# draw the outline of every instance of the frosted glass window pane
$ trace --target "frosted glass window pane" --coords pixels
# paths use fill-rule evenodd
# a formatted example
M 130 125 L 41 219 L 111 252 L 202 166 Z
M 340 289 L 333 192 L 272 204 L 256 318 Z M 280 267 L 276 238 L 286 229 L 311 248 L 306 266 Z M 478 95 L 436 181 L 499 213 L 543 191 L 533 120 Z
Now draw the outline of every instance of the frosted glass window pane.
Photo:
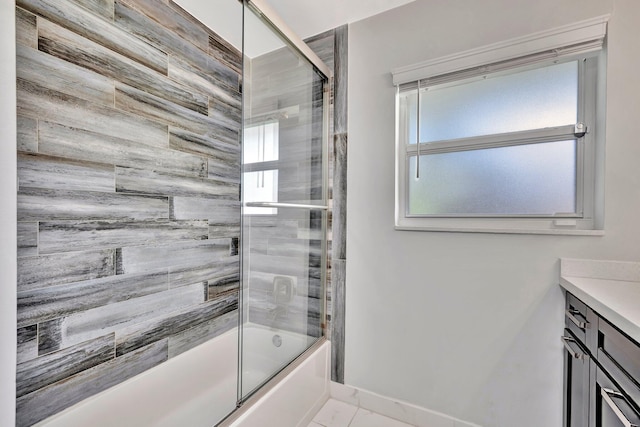
M 264 170 L 266 171 L 245 172 L 242 185 L 243 191 L 243 200 L 246 202 L 276 202 L 278 193 L 278 170 Z M 244 207 L 243 214 L 260 214 L 264 215 L 277 214 L 277 208 L 251 207 Z
M 559 213 L 576 213 L 576 144 L 575 140 L 426 155 L 420 155 L 420 178 L 416 179 L 416 156 L 409 157 L 409 215 L 478 214 L 516 215 L 520 214 L 541 215 Z
M 278 160 L 279 140 L 279 130 L 277 121 L 256 126 L 247 127 L 244 129 L 243 150 L 243 163 L 245 164 L 269 161 Z
M 478 79 L 431 87 L 421 92 L 421 123 L 420 136 L 421 142 L 426 142 L 494 134 L 575 124 L 577 120 L 578 78 L 578 63 L 574 61 L 505 75 L 488 75 L 486 79 Z M 416 144 L 416 90 L 402 93 L 400 101 L 403 108 L 407 108 L 407 121 L 409 144 Z

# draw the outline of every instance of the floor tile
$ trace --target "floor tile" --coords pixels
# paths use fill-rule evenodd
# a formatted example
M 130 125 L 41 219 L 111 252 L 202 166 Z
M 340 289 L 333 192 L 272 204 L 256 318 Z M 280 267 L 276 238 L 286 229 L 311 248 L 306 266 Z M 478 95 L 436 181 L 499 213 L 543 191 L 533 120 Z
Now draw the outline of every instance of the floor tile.
M 324 427 L 312 421 L 307 427 Z
M 351 421 L 358 410 L 358 407 L 332 399 L 329 399 L 325 405 L 320 410 L 313 419 L 314 422 L 324 427 L 348 427 Z
M 411 427 L 411 425 L 386 417 L 364 409 L 359 408 L 349 427 Z

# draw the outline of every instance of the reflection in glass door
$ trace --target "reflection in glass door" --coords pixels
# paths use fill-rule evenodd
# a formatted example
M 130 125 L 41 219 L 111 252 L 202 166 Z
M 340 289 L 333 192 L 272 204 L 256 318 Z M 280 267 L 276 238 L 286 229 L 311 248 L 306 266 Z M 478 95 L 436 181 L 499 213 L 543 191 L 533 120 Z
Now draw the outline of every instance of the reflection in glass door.
M 242 401 L 291 362 L 322 336 L 324 323 L 324 289 L 326 265 L 327 181 L 327 138 L 328 78 L 258 12 L 252 2 L 245 1 L 244 20 L 243 109 L 242 257 L 240 364 L 238 400 Z

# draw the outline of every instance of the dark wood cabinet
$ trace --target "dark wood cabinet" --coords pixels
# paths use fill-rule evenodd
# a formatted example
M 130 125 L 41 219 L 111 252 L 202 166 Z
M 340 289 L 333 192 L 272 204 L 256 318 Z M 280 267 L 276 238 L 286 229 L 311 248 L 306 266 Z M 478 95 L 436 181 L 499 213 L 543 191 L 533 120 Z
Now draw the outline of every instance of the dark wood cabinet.
M 564 427 L 640 427 L 640 345 L 625 334 L 570 293 L 567 293 L 565 317 L 565 328 L 562 340 L 564 344 Z
M 568 329 L 565 329 L 565 335 L 562 337 L 565 348 L 564 355 L 564 370 L 565 374 L 564 391 L 564 411 L 565 427 L 583 427 L 588 425 L 589 411 L 590 362 L 591 358 L 585 348 L 575 338 Z
M 620 388 L 603 368 L 593 361 L 590 366 L 595 373 L 590 400 L 592 409 L 590 415 L 590 423 L 583 425 L 591 427 L 636 427 L 640 426 L 640 415 L 621 387 Z

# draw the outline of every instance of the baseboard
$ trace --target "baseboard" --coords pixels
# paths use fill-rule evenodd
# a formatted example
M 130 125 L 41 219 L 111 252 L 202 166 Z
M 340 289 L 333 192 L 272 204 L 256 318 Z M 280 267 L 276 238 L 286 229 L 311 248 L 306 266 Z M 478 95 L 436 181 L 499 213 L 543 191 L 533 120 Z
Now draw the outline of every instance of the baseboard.
M 330 386 L 330 397 L 334 399 L 357 406 L 418 427 L 481 427 L 481 426 L 455 418 L 439 412 L 430 410 L 413 404 L 394 399 L 365 390 L 331 381 Z

